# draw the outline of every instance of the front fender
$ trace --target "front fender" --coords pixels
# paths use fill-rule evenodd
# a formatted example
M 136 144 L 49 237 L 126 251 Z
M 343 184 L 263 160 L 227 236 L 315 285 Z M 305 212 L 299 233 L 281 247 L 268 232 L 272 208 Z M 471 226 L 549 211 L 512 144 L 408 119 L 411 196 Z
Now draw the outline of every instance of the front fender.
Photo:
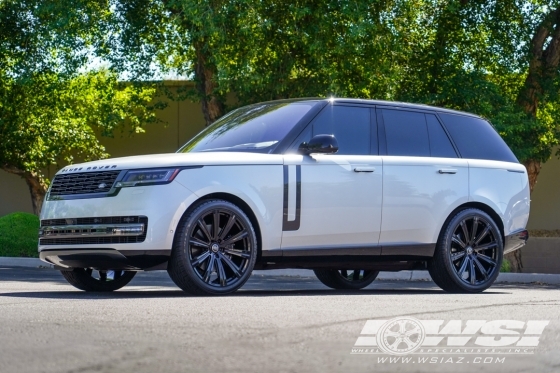
M 237 166 L 206 166 L 201 168 L 186 170 L 180 173 L 175 180 L 186 188 L 192 191 L 194 195 L 188 196 L 178 208 L 174 218 L 177 225 L 185 212 L 194 202 L 206 196 L 217 193 L 229 194 L 241 199 L 250 207 L 256 218 L 261 232 L 262 244 L 262 250 L 270 250 L 279 249 L 281 244 L 283 204 L 283 172 L 282 165 L 241 165 Z

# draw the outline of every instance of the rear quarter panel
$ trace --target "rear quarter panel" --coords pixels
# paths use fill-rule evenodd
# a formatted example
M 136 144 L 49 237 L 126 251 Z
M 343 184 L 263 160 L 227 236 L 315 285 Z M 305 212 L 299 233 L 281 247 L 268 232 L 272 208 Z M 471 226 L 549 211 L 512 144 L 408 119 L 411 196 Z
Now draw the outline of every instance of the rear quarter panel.
M 491 207 L 502 218 L 504 229 L 504 234 L 508 235 L 513 232 L 525 228 L 529 217 L 530 203 L 530 194 L 527 173 L 525 167 L 521 164 L 505 162 L 484 160 L 477 160 L 469 159 L 469 201 L 483 203 Z

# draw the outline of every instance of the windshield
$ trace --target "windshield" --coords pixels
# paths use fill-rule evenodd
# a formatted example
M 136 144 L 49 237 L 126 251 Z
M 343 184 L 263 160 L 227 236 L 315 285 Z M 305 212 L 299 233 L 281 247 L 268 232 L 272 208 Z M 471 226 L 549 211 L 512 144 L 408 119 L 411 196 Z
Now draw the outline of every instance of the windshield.
M 273 149 L 317 102 L 310 101 L 308 102 L 276 103 L 258 104 L 240 108 L 233 111 L 204 130 L 183 146 L 177 152 L 236 151 L 244 151 L 267 152 Z

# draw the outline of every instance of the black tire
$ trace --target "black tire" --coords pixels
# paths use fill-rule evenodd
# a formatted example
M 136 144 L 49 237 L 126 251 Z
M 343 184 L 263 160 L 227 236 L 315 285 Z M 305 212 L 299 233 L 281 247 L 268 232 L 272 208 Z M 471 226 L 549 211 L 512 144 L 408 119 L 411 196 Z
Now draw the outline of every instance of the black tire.
M 492 285 L 498 276 L 503 257 L 503 241 L 499 228 L 490 216 L 483 211 L 473 208 L 469 208 L 458 212 L 452 217 L 442 231 L 437 244 L 434 256 L 428 263 L 428 270 L 434 282 L 445 291 L 455 293 L 476 293 L 484 291 Z
M 325 285 L 334 289 L 342 289 L 347 290 L 352 289 L 356 290 L 361 289 L 371 284 L 375 280 L 379 273 L 379 271 L 369 270 L 345 270 L 323 269 L 314 269 L 313 271 L 319 280 Z
M 125 286 L 132 280 L 136 273 L 133 271 L 124 271 L 120 270 L 108 271 L 98 271 L 90 269 L 75 268 L 75 269 L 69 271 L 65 270 L 60 272 L 64 278 L 73 286 L 81 290 L 92 292 L 109 292 L 117 290 Z
M 176 285 L 186 292 L 195 295 L 225 295 L 236 291 L 248 280 L 255 264 L 257 256 L 257 242 L 256 235 L 250 220 L 240 208 L 230 202 L 222 200 L 208 200 L 196 205 L 185 214 L 178 225 L 171 256 L 168 267 L 168 273 Z

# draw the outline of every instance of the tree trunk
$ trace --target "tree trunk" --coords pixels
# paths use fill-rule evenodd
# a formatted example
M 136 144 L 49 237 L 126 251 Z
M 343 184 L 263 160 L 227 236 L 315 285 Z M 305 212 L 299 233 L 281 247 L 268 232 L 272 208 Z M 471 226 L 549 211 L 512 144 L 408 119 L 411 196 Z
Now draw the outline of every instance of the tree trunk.
M 32 202 L 33 211 L 35 215 L 39 216 L 42 209 L 42 207 L 46 194 L 47 189 L 45 185 L 36 177 L 27 174 L 24 178 L 29 188 L 30 193 Z
M 30 172 L 21 170 L 15 167 L 7 166 L 3 166 L 2 170 L 19 176 L 23 178 L 26 182 L 29 188 L 31 199 L 33 211 L 35 215 L 39 216 L 41 211 L 43 202 L 46 195 L 47 187 L 46 183 L 43 179 L 38 173 L 34 172 Z
M 208 126 L 224 114 L 224 106 L 222 98 L 216 93 L 217 85 L 215 78 L 217 75 L 217 69 L 209 60 L 205 54 L 203 42 L 195 43 L 196 60 L 195 65 L 195 77 L 197 89 L 201 98 L 201 105 L 206 124 Z
M 526 161 L 525 160 L 524 164 L 527 169 L 529 181 L 530 190 L 531 194 L 537 182 L 537 178 L 540 172 L 542 164 L 538 161 L 536 160 L 530 159 Z

